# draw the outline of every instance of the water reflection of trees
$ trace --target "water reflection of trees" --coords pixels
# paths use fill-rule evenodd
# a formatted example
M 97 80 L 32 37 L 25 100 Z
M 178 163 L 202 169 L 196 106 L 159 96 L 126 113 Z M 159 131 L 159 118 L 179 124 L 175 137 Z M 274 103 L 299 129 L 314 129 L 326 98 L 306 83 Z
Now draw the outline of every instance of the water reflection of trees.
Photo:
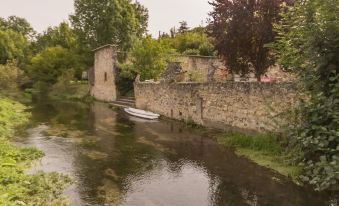
M 157 143 L 175 152 L 166 153 L 165 156 L 175 170 L 179 170 L 181 166 L 180 161 L 187 160 L 194 163 L 207 171 L 212 184 L 217 179 L 217 186 L 211 198 L 214 202 L 213 205 L 269 205 L 273 203 L 277 205 L 323 205 L 327 195 L 321 194 L 299 187 L 277 174 L 275 174 L 271 171 L 258 166 L 245 158 L 237 157 L 232 151 L 224 149 L 209 138 L 204 138 L 200 131 L 196 131 L 185 128 L 181 125 L 176 123 L 157 123 L 159 124 L 139 125 L 135 126 L 138 133 L 151 130 L 153 135 L 158 133 L 158 138 L 152 139 Z
M 239 158 L 231 151 L 224 149 L 208 138 L 200 131 L 185 128 L 181 123 L 164 121 L 155 123 L 132 121 L 122 111 L 109 109 L 105 103 L 95 103 L 90 106 L 80 104 L 60 103 L 43 104 L 33 108 L 32 112 L 37 122 L 47 122 L 53 126 L 64 125 L 67 131 L 77 130 L 82 132 L 82 140 L 77 147 L 79 151 L 75 158 L 75 167 L 77 171 L 81 193 L 83 198 L 94 204 L 101 204 L 106 201 L 117 201 L 117 197 L 122 198 L 130 188 L 132 183 L 163 166 L 164 162 L 170 173 L 180 175 L 185 165 L 190 164 L 202 171 L 208 176 L 209 184 L 208 192 L 211 200 L 211 205 L 271 205 L 322 205 L 324 197 L 316 193 L 304 190 L 288 182 L 284 178 L 258 166 L 243 158 Z M 100 153 L 102 158 L 91 158 L 86 151 L 93 155 Z M 271 177 L 277 177 L 282 180 L 278 182 Z

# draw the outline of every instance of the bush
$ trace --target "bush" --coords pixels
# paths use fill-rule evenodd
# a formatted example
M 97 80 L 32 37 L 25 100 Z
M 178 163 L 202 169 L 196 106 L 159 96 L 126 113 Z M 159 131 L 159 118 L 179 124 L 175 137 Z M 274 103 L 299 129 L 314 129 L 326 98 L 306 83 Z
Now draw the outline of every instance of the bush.
M 283 15 L 283 21 L 275 27 L 279 35 L 276 41 L 273 45 L 278 55 L 280 63 L 298 74 L 303 83 L 305 90 L 309 96 L 309 99 L 300 109 L 301 124 L 294 128 L 294 132 L 292 138 L 297 147 L 301 148 L 300 161 L 304 166 L 304 170 L 302 178 L 305 182 L 311 184 L 318 190 L 333 189 L 338 190 L 339 180 L 339 80 L 339 2 L 335 0 L 305 0 L 307 1 L 297 0 L 294 7 L 286 8 L 286 11 Z
M 0 65 L 0 88 L 3 89 L 12 89 L 17 87 L 20 79 L 22 77 L 23 73 L 16 65 L 15 63 L 11 62 L 10 62 L 5 65 Z
M 12 206 L 17 205 L 35 205 L 40 206 L 63 201 L 61 197 L 65 184 L 70 181 L 68 177 L 54 173 L 47 174 L 45 173 L 41 173 L 33 175 L 27 175 L 24 171 L 25 167 L 32 161 L 42 157 L 43 153 L 33 148 L 18 148 L 9 143 L 8 139 L 14 135 L 14 131 L 17 126 L 27 123 L 29 114 L 23 111 L 27 108 L 23 105 L 14 101 L 4 98 L 0 98 L 0 205 Z
M 81 73 L 82 69 L 81 65 L 79 64 L 77 55 L 73 52 L 60 46 L 54 47 L 49 47 L 45 49 L 41 52 L 36 55 L 31 59 L 30 64 L 28 68 L 28 73 L 35 83 L 40 82 L 48 85 L 52 85 L 57 83 L 59 77 L 71 70 L 75 72 L 75 74 Z

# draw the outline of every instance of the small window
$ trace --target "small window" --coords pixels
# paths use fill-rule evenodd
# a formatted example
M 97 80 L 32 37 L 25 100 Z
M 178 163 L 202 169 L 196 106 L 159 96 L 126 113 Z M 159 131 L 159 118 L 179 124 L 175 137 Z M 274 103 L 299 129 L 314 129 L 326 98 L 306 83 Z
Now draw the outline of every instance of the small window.
M 104 80 L 106 83 L 107 79 L 107 72 L 105 72 L 104 76 Z

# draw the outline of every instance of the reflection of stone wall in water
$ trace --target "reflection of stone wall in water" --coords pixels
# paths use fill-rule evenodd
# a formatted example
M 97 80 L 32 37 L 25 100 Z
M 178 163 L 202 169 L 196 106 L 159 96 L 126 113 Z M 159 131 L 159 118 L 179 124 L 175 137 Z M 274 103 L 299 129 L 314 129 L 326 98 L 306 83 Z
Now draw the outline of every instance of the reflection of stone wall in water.
M 114 66 L 116 58 L 116 52 L 113 46 L 109 45 L 106 45 L 95 50 L 95 63 L 94 70 L 90 76 L 91 88 L 91 95 L 99 100 L 106 101 L 112 101 L 116 100 L 117 96 L 117 92 L 115 82 L 115 75 Z
M 264 130 L 276 130 L 278 126 L 286 122 L 283 114 L 286 113 L 297 100 L 297 93 L 294 84 L 288 83 L 277 83 L 273 84 L 267 83 L 232 82 L 220 83 L 178 83 L 174 84 L 158 83 L 144 83 L 136 82 L 135 89 L 136 104 L 138 108 L 149 110 L 165 116 L 180 120 L 193 121 L 202 125 L 220 128 L 225 128 L 225 125 L 243 129 L 263 131 Z

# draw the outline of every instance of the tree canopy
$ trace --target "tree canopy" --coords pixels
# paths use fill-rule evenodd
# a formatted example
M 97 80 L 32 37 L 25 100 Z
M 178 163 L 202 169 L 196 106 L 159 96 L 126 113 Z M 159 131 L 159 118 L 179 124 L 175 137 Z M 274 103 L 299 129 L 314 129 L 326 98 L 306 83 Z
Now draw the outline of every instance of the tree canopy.
M 166 34 L 161 36 L 160 38 L 161 40 L 166 42 L 174 49 L 180 54 L 187 55 L 192 55 L 211 56 L 215 56 L 216 54 L 212 38 L 208 37 L 207 33 L 206 32 L 206 28 L 202 27 L 198 27 L 190 29 L 189 30 L 187 26 L 187 30 L 185 30 L 185 32 L 180 31 L 177 33 L 175 27 L 170 30 L 171 35 Z
M 265 45 L 272 42 L 276 34 L 273 29 L 273 24 L 279 19 L 280 5 L 285 0 L 253 0 L 249 1 L 245 0 L 215 0 L 210 3 L 214 8 L 210 15 L 211 15 L 211 21 L 209 25 L 209 33 L 215 40 L 216 49 L 226 62 L 227 67 L 235 73 L 244 75 L 248 73 L 251 64 L 255 70 L 255 74 L 258 79 L 265 73 L 268 67 L 274 63 L 269 48 L 265 47 Z
M 148 35 L 146 38 L 136 41 L 129 55 L 129 59 L 127 64 L 123 65 L 122 70 L 124 76 L 134 74 L 133 79 L 135 76 L 135 74 L 140 74 L 142 80 L 154 79 L 158 79 L 163 70 L 165 69 L 167 62 L 170 58 L 171 50 L 169 46 L 163 41 L 154 39 Z
M 127 51 L 132 47 L 133 41 L 136 37 L 141 37 L 146 31 L 148 19 L 148 10 L 138 3 L 132 3 L 131 0 L 104 0 L 100 1 L 84 0 L 75 0 L 74 4 L 75 10 L 75 14 L 70 16 L 70 19 L 75 30 L 80 39 L 80 43 L 85 47 L 91 49 L 107 44 L 117 44 L 122 51 Z
M 29 38 L 32 39 L 36 33 L 30 24 L 26 19 L 19 17 L 15 16 L 11 16 L 6 19 L 0 18 L 0 30 L 11 30 Z
M 0 64 L 5 64 L 8 62 L 6 61 L 15 60 L 19 62 L 17 63 L 21 63 L 24 62 L 26 57 L 28 45 L 28 40 L 23 35 L 12 30 L 0 30 Z
M 59 77 L 66 72 L 71 71 L 77 72 L 81 68 L 77 57 L 74 53 L 67 49 L 60 46 L 50 47 L 46 48 L 32 58 L 28 69 L 28 73 L 31 78 L 36 82 L 42 82 L 48 85 L 52 85 L 56 83 Z
M 37 39 L 33 44 L 33 46 L 34 50 L 39 51 L 43 50 L 44 48 L 49 47 L 61 46 L 64 48 L 71 49 L 77 47 L 77 39 L 76 35 L 68 23 L 64 22 L 63 22 L 58 26 L 54 27 L 50 27 L 45 31 L 43 33 L 38 35 L 36 39 Z

